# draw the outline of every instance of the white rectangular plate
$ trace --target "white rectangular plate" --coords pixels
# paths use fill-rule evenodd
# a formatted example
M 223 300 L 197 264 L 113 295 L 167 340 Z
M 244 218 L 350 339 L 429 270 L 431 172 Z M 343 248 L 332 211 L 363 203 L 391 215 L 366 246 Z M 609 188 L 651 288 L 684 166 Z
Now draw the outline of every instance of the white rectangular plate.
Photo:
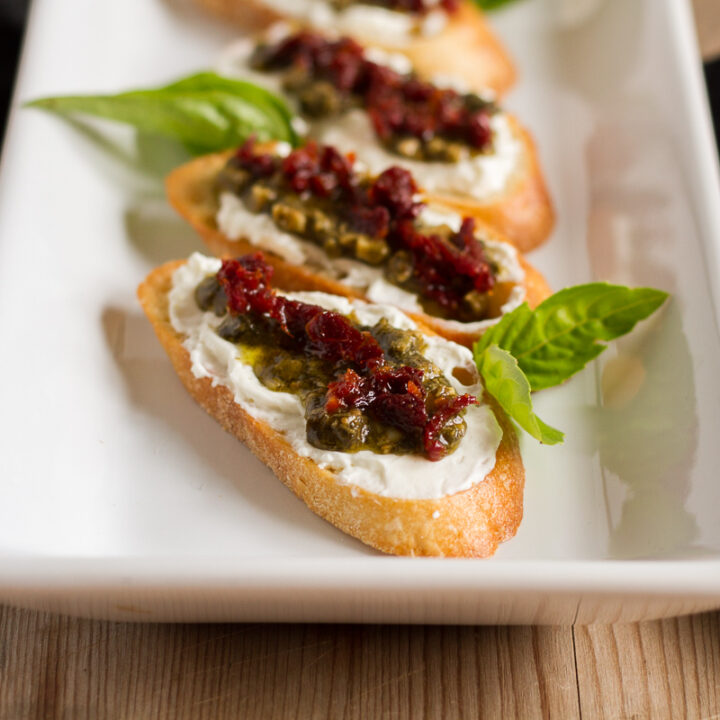
M 109 618 L 160 620 L 266 620 L 548 623 L 635 620 L 720 606 L 720 363 L 718 247 L 720 228 L 717 164 L 688 6 L 683 0 L 598 1 L 586 18 L 563 16 L 560 1 L 526 0 L 496 15 L 497 27 L 516 59 L 523 79 L 507 101 L 536 135 L 560 220 L 550 244 L 531 257 L 556 288 L 594 279 L 664 288 L 674 296 L 664 311 L 606 352 L 602 360 L 566 385 L 537 395 L 538 414 L 568 433 L 564 447 L 544 448 L 525 437 L 522 449 L 527 470 L 525 518 L 517 536 L 488 561 L 416 560 L 380 556 L 314 516 L 241 445 L 225 433 L 185 394 L 137 305 L 134 288 L 153 266 L 201 248 L 198 238 L 167 208 L 157 170 L 174 162 L 162 145 L 133 144 L 131 134 L 109 126 L 73 124 L 16 106 L 4 146 L 0 196 L 0 601 Z M 211 64 L 234 32 L 177 1 L 125 0 L 118 2 L 35 0 L 17 89 L 16 102 L 44 95 L 117 90 L 158 84 Z

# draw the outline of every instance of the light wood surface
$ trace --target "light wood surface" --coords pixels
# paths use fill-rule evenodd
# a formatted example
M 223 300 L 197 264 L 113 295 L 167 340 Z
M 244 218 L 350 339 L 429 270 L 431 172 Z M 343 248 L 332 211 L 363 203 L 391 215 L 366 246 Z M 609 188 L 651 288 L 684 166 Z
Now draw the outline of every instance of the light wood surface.
M 0 719 L 79 720 L 167 718 L 201 720 L 297 718 L 369 719 L 380 718 L 442 719 L 513 718 L 704 719 L 720 718 L 720 613 L 638 624 L 568 628 L 534 627 L 407 627 L 288 625 L 133 625 L 74 619 L 6 608 L 0 610 Z
M 720 56 L 720 0 L 693 0 L 693 3 L 698 31 L 698 35 L 702 56 L 706 59 L 711 59 Z
M 675 719 L 720 720 L 720 613 L 638 624 L 568 628 L 516 627 L 403 627 L 288 625 L 177 626 L 123 624 L 76 619 L 0 607 L 0 720 L 100 720 L 104 718 L 196 720 L 299 718 L 428 718 L 542 718 Z M 720 0 L 694 0 L 703 57 L 720 56 Z

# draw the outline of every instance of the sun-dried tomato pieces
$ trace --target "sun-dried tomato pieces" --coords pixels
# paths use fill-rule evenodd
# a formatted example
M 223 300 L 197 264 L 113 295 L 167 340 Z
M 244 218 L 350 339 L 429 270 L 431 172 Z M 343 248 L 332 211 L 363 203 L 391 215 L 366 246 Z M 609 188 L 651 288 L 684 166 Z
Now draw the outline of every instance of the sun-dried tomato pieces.
M 418 369 L 404 366 L 397 368 L 382 368 L 367 376 L 361 376 L 352 370 L 347 370 L 341 379 L 330 384 L 326 399 L 326 411 L 331 413 L 346 409 L 359 409 L 365 411 L 376 420 L 396 428 L 405 434 L 421 436 L 429 420 L 425 401 L 426 395 L 422 385 L 423 371 Z
M 311 143 L 292 152 L 281 161 L 256 150 L 253 140 L 248 140 L 236 153 L 235 162 L 243 169 L 262 179 L 274 161 L 274 177 L 280 185 L 303 197 L 314 197 L 332 204 L 332 212 L 354 232 L 387 242 L 390 252 L 408 252 L 412 261 L 412 291 L 436 303 L 448 317 L 463 317 L 465 298 L 472 290 L 483 295 L 492 290 L 495 284 L 495 274 L 475 233 L 475 220 L 465 217 L 459 230 L 448 237 L 426 231 L 416 222 L 425 205 L 416 199 L 418 189 L 410 171 L 396 166 L 390 167 L 372 181 L 354 171 L 354 158 L 338 152 L 335 148 Z
M 319 306 L 288 299 L 275 293 L 269 284 L 273 269 L 264 261 L 262 253 L 224 260 L 217 277 L 228 299 L 228 307 L 231 313 L 264 316 L 276 322 L 282 330 L 296 342 L 304 352 L 333 362 L 346 361 L 363 370 L 369 370 L 384 363 L 384 354 L 379 344 L 369 333 L 358 330 L 343 315 L 325 310 Z
M 356 178 L 352 169 L 352 163 L 349 158 L 343 155 L 331 146 L 320 146 L 309 142 L 306 146 L 292 152 L 283 160 L 282 171 L 285 181 L 293 191 L 298 193 L 309 192 L 313 195 L 324 198 L 336 193 L 346 199 L 354 199 Z
M 280 158 L 268 152 L 261 153 L 256 151 L 256 144 L 254 138 L 250 138 L 237 150 L 234 157 L 238 166 L 250 173 L 254 179 L 266 178 L 274 175 L 280 164 Z
M 423 382 L 424 370 L 406 365 L 394 366 L 389 364 L 379 343 L 369 332 L 360 330 L 341 314 L 325 310 L 319 306 L 292 300 L 276 294 L 270 285 L 273 269 L 265 262 L 261 252 L 236 259 L 223 261 L 217 278 L 226 295 L 229 312 L 235 315 L 248 315 L 256 321 L 269 323 L 268 327 L 277 329 L 291 339 L 298 351 L 333 363 L 341 375 L 328 385 L 325 400 L 325 411 L 330 414 L 351 409 L 361 410 L 378 422 L 397 429 L 406 436 L 415 438 L 430 460 L 438 460 L 445 456 L 448 446 L 442 442 L 443 429 L 463 410 L 477 401 L 470 395 L 456 396 L 434 403 L 432 415 L 428 412 L 427 395 Z
M 354 231 L 366 234 L 374 238 L 386 238 L 391 224 L 391 215 L 387 208 L 380 206 L 372 207 L 368 207 L 360 205 L 356 205 L 349 208 L 345 213 L 345 217 L 349 225 Z
M 416 13 L 421 14 L 440 7 L 449 13 L 455 12 L 459 6 L 459 0 L 442 0 L 438 3 L 427 2 L 427 0 L 369 0 L 369 4 L 381 6 L 395 11 Z
M 274 316 L 276 296 L 270 290 L 270 283 L 273 273 L 273 268 L 265 262 L 263 254 L 259 252 L 251 255 L 246 255 L 236 260 L 227 260 L 223 262 L 217 277 L 227 296 L 229 311 L 234 314 L 244 314 L 252 312 Z
M 443 458 L 447 451 L 447 447 L 442 440 L 442 433 L 447 424 L 464 409 L 479 402 L 476 397 L 467 394 L 456 396 L 443 402 L 423 428 L 423 445 L 429 459 L 435 461 Z
M 273 71 L 294 68 L 303 71 L 313 80 L 329 83 L 341 97 L 358 100 L 368 113 L 376 133 L 382 141 L 387 142 L 394 138 L 412 137 L 426 143 L 435 138 L 462 143 L 477 151 L 485 150 L 492 141 L 489 105 L 449 88 L 442 88 L 411 75 L 400 73 L 387 66 L 368 60 L 361 45 L 346 36 L 336 40 L 327 40 L 321 35 L 307 31 L 300 31 L 283 39 L 273 46 L 264 46 L 258 60 L 258 68 Z
M 384 363 L 384 353 L 375 339 L 367 332 L 360 331 L 356 328 L 342 315 L 327 310 L 316 314 L 305 326 L 305 331 L 307 340 L 306 347 L 307 351 L 334 362 L 343 361 L 350 363 L 363 370 L 370 371 Z
M 380 174 L 374 181 L 369 190 L 368 197 L 371 204 L 385 207 L 396 221 L 415 219 L 422 210 L 423 203 L 415 201 L 415 195 L 419 191 L 411 173 L 404 169 L 397 166 L 392 166 Z
M 435 234 L 422 234 L 410 223 L 406 222 L 398 224 L 394 231 L 397 242 L 413 254 L 413 272 L 425 296 L 437 302 L 450 316 L 457 315 L 466 294 L 473 290 L 483 294 L 488 292 L 494 287 L 495 277 L 492 269 L 486 258 L 481 244 L 474 235 L 475 220 L 469 218 L 465 218 L 459 231 L 447 239 Z

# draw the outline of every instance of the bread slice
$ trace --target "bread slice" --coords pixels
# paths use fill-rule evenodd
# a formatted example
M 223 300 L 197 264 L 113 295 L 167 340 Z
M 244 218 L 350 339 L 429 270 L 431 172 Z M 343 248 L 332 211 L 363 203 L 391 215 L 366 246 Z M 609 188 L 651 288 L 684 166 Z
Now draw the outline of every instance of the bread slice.
M 200 157 L 174 170 L 168 177 L 166 183 L 168 198 L 173 207 L 197 230 L 212 253 L 220 257 L 237 256 L 260 249 L 246 240 L 231 240 L 217 227 L 216 218 L 218 207 L 215 179 L 231 154 L 226 152 Z M 294 265 L 279 257 L 266 253 L 267 259 L 275 268 L 275 284 L 288 290 L 315 290 L 348 297 L 364 297 L 363 293 L 344 284 L 340 281 L 302 266 Z M 442 321 L 425 314 L 406 313 L 448 340 L 469 346 L 478 338 L 478 332 L 455 326 L 448 328 Z M 520 257 L 525 276 L 526 298 L 531 307 L 535 307 L 552 293 L 541 273 Z M 484 227 L 483 232 L 493 239 L 504 240 L 499 234 L 488 227 Z
M 528 252 L 547 240 L 555 224 L 554 209 L 541 168 L 538 152 L 532 136 L 514 116 L 505 112 L 494 113 L 490 121 L 494 137 L 493 146 L 487 154 L 465 158 L 456 163 L 430 162 L 405 157 L 385 148 L 377 135 L 369 114 L 359 107 L 336 115 L 313 119 L 301 114 L 297 98 L 279 88 L 277 74 L 253 69 L 248 60 L 258 39 L 247 38 L 228 50 L 223 71 L 234 77 L 250 80 L 280 95 L 294 111 L 300 114 L 306 126 L 306 136 L 322 145 L 330 145 L 345 153 L 352 152 L 358 160 L 376 175 L 391 165 L 399 165 L 411 172 L 429 201 L 447 206 L 479 219 L 496 228 L 522 252 Z M 284 33 L 294 33 L 287 25 L 270 44 L 275 44 Z M 381 64 L 390 60 L 375 59 Z
M 419 36 L 404 46 L 394 46 L 378 43 L 376 38 L 359 36 L 361 42 L 379 46 L 386 50 L 403 53 L 411 60 L 420 76 L 430 80 L 439 75 L 457 78 L 471 90 L 481 92 L 490 90 L 500 97 L 515 83 L 516 72 L 512 61 L 497 36 L 493 33 L 482 12 L 471 2 L 463 2 L 458 11 L 451 16 L 443 31 L 433 36 L 425 37 Z M 198 4 L 223 18 L 234 22 L 248 30 L 254 30 L 280 20 L 299 21 L 296 16 L 284 16 L 272 10 L 260 0 L 195 0 Z
M 346 533 L 383 552 L 402 555 L 486 557 L 494 553 L 499 543 L 513 536 L 521 520 L 524 473 L 516 436 L 510 423 L 498 409 L 496 415 L 503 431 L 494 469 L 468 490 L 436 499 L 411 500 L 385 497 L 340 482 L 332 472 L 321 468 L 310 459 L 298 456 L 289 443 L 267 423 L 257 420 L 235 403 L 231 391 L 207 377 L 198 378 L 193 374 L 189 354 L 183 346 L 183 337 L 175 331 L 169 320 L 168 293 L 172 286 L 173 273 L 185 260 L 165 264 L 152 272 L 137 290 L 140 302 L 182 382 L 196 401 L 229 432 L 243 442 L 314 512 Z

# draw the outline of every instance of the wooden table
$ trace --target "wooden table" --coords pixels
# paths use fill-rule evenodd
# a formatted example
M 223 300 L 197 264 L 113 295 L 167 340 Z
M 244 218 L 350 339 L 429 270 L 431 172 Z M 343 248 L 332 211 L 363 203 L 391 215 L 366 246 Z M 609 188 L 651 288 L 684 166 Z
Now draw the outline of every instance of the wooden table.
M 443 718 L 620 718 L 720 719 L 720 613 L 628 625 L 577 627 L 404 627 L 289 625 L 136 625 L 75 619 L 0 607 L 0 720 L 99 720 L 103 718 L 197 720 L 296 718 Z M 694 0 L 704 57 L 720 55 L 720 0 Z
M 720 56 L 720 2 L 717 0 L 693 0 L 698 30 L 698 35 L 702 54 L 705 59 L 710 59 Z
M 631 718 L 706 719 L 720 718 L 720 617 L 718 613 L 629 625 L 574 627 L 407 627 L 288 625 L 132 625 L 64 618 L 26 611 L 0 609 L 0 719 L 7 720 L 24 718 L 76 720 L 168 718 L 173 720 L 192 719 L 350 718 L 360 720 L 379 718 L 524 718 Z

